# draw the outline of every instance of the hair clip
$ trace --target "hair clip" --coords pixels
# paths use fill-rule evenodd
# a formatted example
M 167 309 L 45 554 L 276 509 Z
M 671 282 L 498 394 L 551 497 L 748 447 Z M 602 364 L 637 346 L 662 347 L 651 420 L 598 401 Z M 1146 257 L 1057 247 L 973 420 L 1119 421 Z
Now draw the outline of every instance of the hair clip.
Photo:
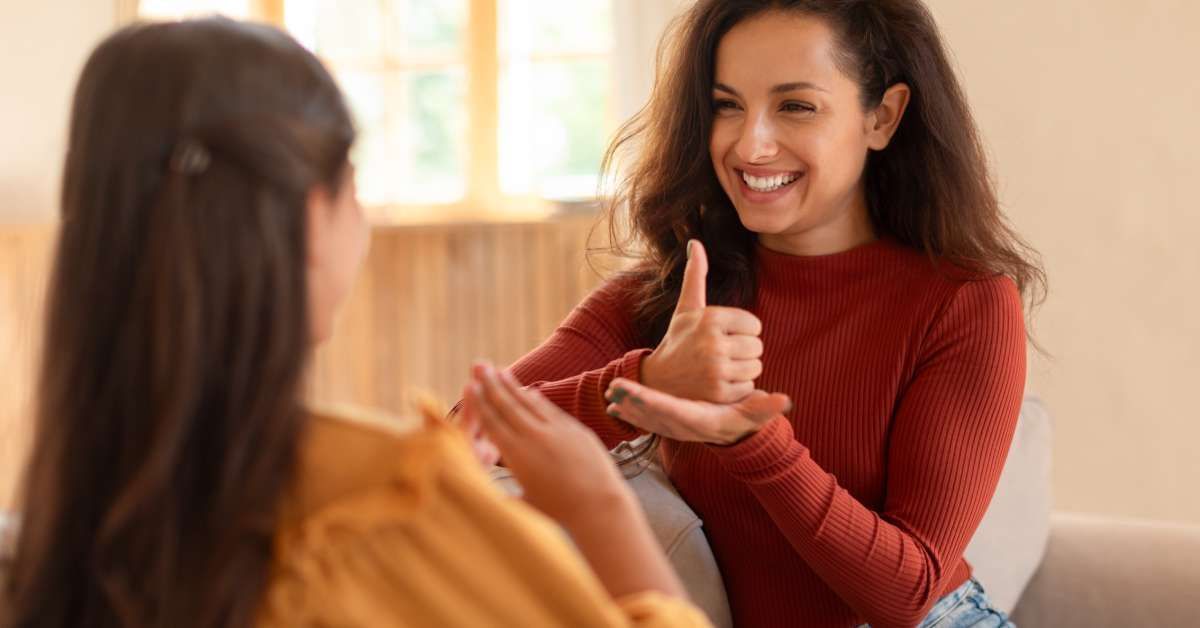
M 197 175 L 203 173 L 211 163 L 211 155 L 207 148 L 197 141 L 190 139 L 185 139 L 178 144 L 172 154 L 170 161 L 170 169 L 183 175 Z

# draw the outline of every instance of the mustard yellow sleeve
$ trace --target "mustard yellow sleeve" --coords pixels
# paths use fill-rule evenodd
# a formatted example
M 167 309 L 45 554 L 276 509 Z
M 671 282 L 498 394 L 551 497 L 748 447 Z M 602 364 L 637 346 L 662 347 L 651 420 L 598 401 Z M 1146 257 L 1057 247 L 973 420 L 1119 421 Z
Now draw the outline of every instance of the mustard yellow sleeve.
M 260 615 L 260 626 L 493 626 L 606 628 L 624 626 L 709 628 L 706 617 L 688 602 L 649 592 L 613 601 L 556 525 L 518 501 L 503 496 L 490 484 L 464 444 L 451 433 L 436 431 L 419 439 L 407 457 L 400 451 L 391 481 L 341 499 L 315 513 L 277 538 L 276 564 Z

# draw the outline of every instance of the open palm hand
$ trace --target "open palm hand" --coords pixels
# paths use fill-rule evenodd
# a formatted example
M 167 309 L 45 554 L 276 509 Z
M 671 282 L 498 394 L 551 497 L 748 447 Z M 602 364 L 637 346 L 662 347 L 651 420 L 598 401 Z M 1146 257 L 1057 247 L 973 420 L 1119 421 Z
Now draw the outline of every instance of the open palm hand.
M 647 431 L 661 435 L 672 440 L 726 445 L 734 443 L 757 431 L 774 418 L 790 410 L 791 402 L 787 395 L 756 390 L 737 402 L 721 404 L 683 399 L 619 377 L 611 383 L 606 394 L 609 414 Z

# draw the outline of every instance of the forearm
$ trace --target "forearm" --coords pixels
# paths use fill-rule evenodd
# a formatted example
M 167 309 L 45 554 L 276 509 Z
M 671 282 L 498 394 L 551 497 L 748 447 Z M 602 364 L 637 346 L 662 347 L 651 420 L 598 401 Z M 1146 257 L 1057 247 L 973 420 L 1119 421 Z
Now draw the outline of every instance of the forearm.
M 610 383 L 619 377 L 637 380 L 639 376 L 640 363 L 647 350 L 632 350 L 610 361 L 602 367 L 553 381 L 542 381 L 537 378 L 538 373 L 521 362 L 513 366 L 513 373 L 520 382 L 539 391 L 568 414 L 575 417 L 597 434 L 607 447 L 614 447 L 620 442 L 637 438 L 642 432 L 630 424 L 606 414 L 607 402 L 604 395 Z
M 936 600 L 946 565 L 945 557 L 929 542 L 890 521 L 855 499 L 812 459 L 806 447 L 794 440 L 790 426 L 780 419 L 740 445 L 727 448 L 714 448 L 726 469 L 746 485 L 799 556 L 850 606 L 865 617 L 872 625 L 886 626 L 916 624 Z
M 686 593 L 655 538 L 636 499 L 625 490 L 609 496 L 601 506 L 592 508 L 569 521 L 561 522 L 610 595 L 615 599 L 642 592 L 653 591 L 679 598 L 687 598 Z

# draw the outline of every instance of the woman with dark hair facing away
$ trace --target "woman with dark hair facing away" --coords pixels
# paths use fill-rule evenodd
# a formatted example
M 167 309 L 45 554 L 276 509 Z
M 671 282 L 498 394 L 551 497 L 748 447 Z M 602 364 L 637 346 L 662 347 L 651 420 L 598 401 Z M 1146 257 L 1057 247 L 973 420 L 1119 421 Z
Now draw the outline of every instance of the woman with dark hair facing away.
M 1044 291 L 1044 277 L 1035 255 L 1003 220 L 977 130 L 931 14 L 919 0 L 700 0 L 679 18 L 662 52 L 663 63 L 648 107 L 622 128 L 605 161 L 623 168 L 607 210 L 610 225 L 629 225 L 633 242 L 613 233 L 616 248 L 640 261 L 590 294 L 546 342 L 511 367 L 515 377 L 588 425 L 610 446 L 647 432 L 659 435 L 661 461 L 674 484 L 704 522 L 738 626 L 942 626 L 1005 625 L 1006 617 L 991 608 L 962 555 L 993 495 L 1015 428 L 1025 380 L 1026 342 L 1022 302 L 1035 303 Z
M 326 338 L 366 250 L 368 230 L 355 190 L 348 154 L 355 136 L 346 104 L 330 76 L 313 55 L 275 28 L 216 19 L 126 27 L 103 42 L 86 63 L 75 94 L 62 191 L 62 221 L 51 285 L 33 453 L 21 496 L 22 522 L 11 572 L 0 596 L 0 627 L 480 626 L 708 626 L 702 614 L 686 602 L 637 505 L 595 435 L 540 396 L 480 364 L 468 388 L 462 430 L 485 430 L 526 488 L 525 503 L 504 498 L 493 488 L 462 432 L 436 418 L 409 420 L 359 412 L 315 412 L 302 403 L 302 380 L 314 345 Z M 554 524 L 530 504 L 567 528 L 587 563 L 572 550 Z

